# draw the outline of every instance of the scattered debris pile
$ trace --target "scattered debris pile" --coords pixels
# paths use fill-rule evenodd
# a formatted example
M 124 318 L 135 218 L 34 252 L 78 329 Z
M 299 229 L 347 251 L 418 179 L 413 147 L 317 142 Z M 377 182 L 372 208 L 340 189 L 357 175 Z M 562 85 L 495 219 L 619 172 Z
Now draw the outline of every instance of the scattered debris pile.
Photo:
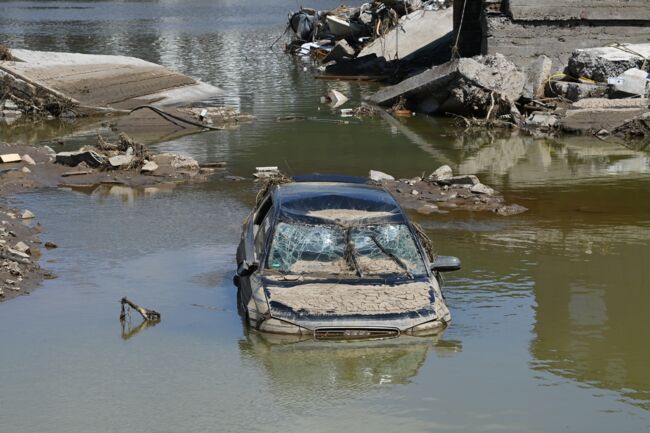
M 116 170 L 125 171 L 132 171 L 146 175 L 152 175 L 162 177 L 169 177 L 192 178 L 200 174 L 214 170 L 210 168 L 201 168 L 198 162 L 190 157 L 172 153 L 153 154 L 142 144 L 133 140 L 127 134 L 120 134 L 116 143 L 109 143 L 99 135 L 97 146 L 85 146 L 77 151 L 67 152 L 60 152 L 56 154 L 55 163 L 75 168 L 78 170 L 62 173 L 63 177 L 88 175 L 97 172 L 107 172 Z
M 0 302 L 29 292 L 38 285 L 43 278 L 52 278 L 51 274 L 41 269 L 38 263 L 40 256 L 40 248 L 41 242 L 38 237 L 41 226 L 29 224 L 35 217 L 33 213 L 28 210 L 19 211 L 19 210 L 6 208 L 0 205 Z M 55 244 L 48 242 L 44 245 L 47 249 L 56 248 Z
M 256 119 L 255 116 L 249 114 L 241 113 L 236 109 L 232 107 L 192 107 L 190 108 L 179 108 L 178 111 L 188 114 L 197 121 L 206 125 L 211 125 L 215 124 L 220 125 L 228 125 L 252 122 Z
M 318 11 L 313 9 L 303 8 L 289 16 L 289 27 L 293 32 L 293 39 L 286 47 L 286 51 L 292 54 L 311 59 L 323 65 L 320 69 L 331 75 L 344 76 L 366 76 L 370 79 L 383 79 L 399 71 L 399 75 L 406 74 L 405 64 L 412 62 L 414 67 L 441 63 L 450 58 L 451 35 L 453 28 L 453 15 L 450 0 L 376 0 L 357 7 L 351 7 L 343 5 L 329 11 Z
M 509 216 L 526 212 L 528 208 L 515 204 L 506 205 L 504 198 L 490 187 L 480 182 L 476 175 L 454 175 L 451 167 L 445 165 L 440 167 L 428 176 L 415 177 L 410 179 L 396 179 L 392 176 L 382 172 L 371 170 L 369 175 L 370 179 L 388 189 L 397 199 L 403 207 L 414 210 L 422 214 L 448 213 L 448 210 L 491 211 L 501 216 Z
M 564 73 L 553 73 L 551 59 L 541 55 L 525 71 L 521 71 L 505 57 L 500 54 L 457 59 L 431 68 L 394 85 L 381 89 L 367 99 L 377 105 L 390 106 L 402 98 L 407 109 L 428 114 L 451 114 L 463 117 L 466 125 L 511 126 L 549 133 L 561 131 L 572 133 L 597 133 L 602 136 L 618 131 L 625 131 L 625 136 L 645 136 L 644 123 L 650 107 L 650 87 L 649 70 L 650 44 L 638 45 L 617 44 L 609 47 L 576 50 L 571 57 Z M 640 127 L 639 131 L 633 131 L 635 126 Z

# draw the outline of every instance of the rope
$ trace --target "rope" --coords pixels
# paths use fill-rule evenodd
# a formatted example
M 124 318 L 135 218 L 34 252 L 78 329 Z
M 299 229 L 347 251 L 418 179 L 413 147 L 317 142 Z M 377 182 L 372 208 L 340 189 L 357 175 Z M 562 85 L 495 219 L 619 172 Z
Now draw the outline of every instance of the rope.
M 191 121 L 164 111 L 156 107 L 149 105 L 143 105 L 135 108 L 130 111 L 129 114 L 141 109 L 149 109 L 153 111 L 161 117 L 166 120 L 180 127 L 185 128 L 180 125 L 170 119 L 170 118 L 180 122 L 188 124 L 194 126 L 211 130 L 223 130 L 226 128 L 220 127 L 216 127 L 202 124 L 197 122 Z
M 467 0 L 464 0 L 461 17 L 459 26 L 458 31 L 456 36 L 456 40 L 453 46 L 452 47 L 452 58 L 456 59 L 461 57 L 460 56 L 459 49 L 458 47 L 460 36 L 462 29 L 464 21 L 467 2 Z

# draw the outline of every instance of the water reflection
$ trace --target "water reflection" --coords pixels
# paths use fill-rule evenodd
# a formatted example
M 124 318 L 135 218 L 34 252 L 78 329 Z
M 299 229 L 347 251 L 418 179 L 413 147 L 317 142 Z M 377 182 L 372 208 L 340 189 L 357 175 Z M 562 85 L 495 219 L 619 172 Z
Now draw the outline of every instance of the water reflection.
M 161 321 L 157 320 L 156 321 L 146 320 L 142 320 L 140 324 L 134 327 L 130 317 L 120 321 L 121 329 L 121 338 L 125 341 L 127 341 L 141 332 L 150 327 L 156 326 Z
M 342 390 L 349 389 L 362 392 L 382 384 L 408 384 L 417 374 L 432 349 L 440 357 L 448 357 L 462 351 L 462 342 L 454 340 L 446 340 L 440 335 L 433 337 L 403 337 L 381 340 L 347 342 L 343 341 L 320 341 L 298 337 L 263 334 L 252 330 L 247 332 L 244 339 L 240 340 L 239 347 L 243 357 L 253 359 L 270 380 L 278 392 L 293 392 L 300 389 L 311 390 L 319 390 L 318 398 L 324 400 L 340 395 Z
M 533 356 L 532 368 L 577 381 L 586 385 L 619 392 L 625 400 L 650 410 L 650 384 L 648 380 L 648 367 L 650 359 L 643 334 L 650 326 L 650 317 L 647 313 L 647 306 L 650 302 L 650 293 L 647 289 L 650 273 L 647 268 L 647 241 L 650 230 L 645 230 L 645 241 L 625 245 L 625 255 L 620 254 L 621 245 L 610 239 L 611 248 L 606 249 L 587 244 L 580 262 L 568 259 L 565 255 L 545 255 L 539 259 L 538 269 L 535 273 L 536 319 L 534 327 L 535 336 L 530 349 Z M 645 275 L 639 280 L 639 272 Z

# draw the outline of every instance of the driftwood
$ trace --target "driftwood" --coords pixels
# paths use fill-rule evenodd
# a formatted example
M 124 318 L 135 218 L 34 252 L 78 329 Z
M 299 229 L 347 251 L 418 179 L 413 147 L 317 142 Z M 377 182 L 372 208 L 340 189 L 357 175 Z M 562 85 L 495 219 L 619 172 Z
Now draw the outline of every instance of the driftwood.
M 121 309 L 120 320 L 123 321 L 126 319 L 126 312 L 125 305 L 126 305 L 138 312 L 144 319 L 146 321 L 160 321 L 161 316 L 159 312 L 152 310 L 144 308 L 134 303 L 124 296 L 121 301 Z

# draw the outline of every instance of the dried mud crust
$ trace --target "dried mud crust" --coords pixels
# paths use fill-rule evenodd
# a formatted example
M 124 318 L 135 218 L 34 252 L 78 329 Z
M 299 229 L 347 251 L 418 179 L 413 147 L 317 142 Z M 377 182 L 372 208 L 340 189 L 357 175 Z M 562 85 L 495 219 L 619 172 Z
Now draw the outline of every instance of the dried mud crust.
M 415 311 L 431 307 L 430 287 L 428 284 L 419 282 L 391 286 L 335 284 L 305 284 L 293 287 L 268 288 L 270 301 L 279 303 L 290 308 L 298 313 L 319 315 L 336 314 L 357 314 L 368 315 L 398 313 L 409 311 Z

